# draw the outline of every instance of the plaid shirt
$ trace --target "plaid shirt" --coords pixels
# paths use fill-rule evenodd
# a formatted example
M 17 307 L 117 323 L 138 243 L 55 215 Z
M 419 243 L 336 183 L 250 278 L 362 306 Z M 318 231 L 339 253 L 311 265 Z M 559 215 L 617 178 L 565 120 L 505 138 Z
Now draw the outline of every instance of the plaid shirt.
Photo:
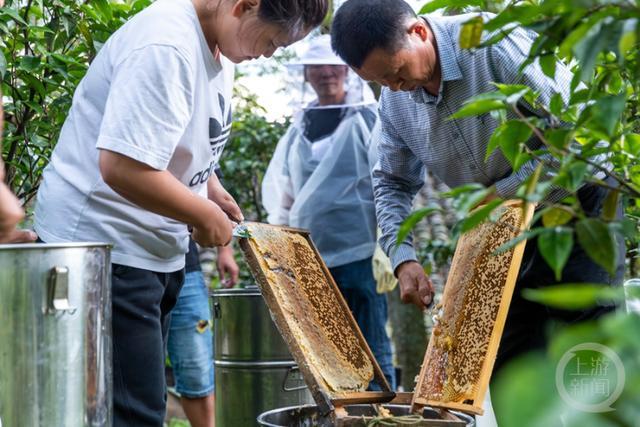
M 536 169 L 537 161 L 531 161 L 514 173 L 510 164 L 498 149 L 485 161 L 487 146 L 492 134 L 499 123 L 488 114 L 452 120 L 447 118 L 460 109 L 464 101 L 478 94 L 495 90 L 492 82 L 528 85 L 540 94 L 538 101 L 547 106 L 555 93 L 560 93 L 566 105 L 570 94 L 571 71 L 561 63 L 557 63 L 555 80 L 546 77 L 537 62 L 518 72 L 520 66 L 526 59 L 536 35 L 520 27 L 496 44 L 485 48 L 466 50 L 459 47 L 458 43 L 461 26 L 476 14 L 468 14 L 450 17 L 424 16 L 434 33 L 442 72 L 442 81 L 438 96 L 433 96 L 421 88 L 410 92 L 394 92 L 384 87 L 380 101 L 380 113 L 381 129 L 378 142 L 378 162 L 372 172 L 378 222 L 382 231 L 380 243 L 385 252 L 390 254 L 394 270 L 401 262 L 416 259 L 411 237 L 396 249 L 396 237 L 399 226 L 410 212 L 413 198 L 423 184 L 426 169 L 431 171 L 450 187 L 471 183 L 480 183 L 486 186 L 495 185 L 497 193 L 502 198 L 513 196 L 519 185 Z M 526 143 L 529 148 L 538 150 L 543 144 L 534 137 Z M 529 114 L 541 115 L 529 105 L 520 105 Z M 510 112 L 509 118 L 516 117 Z

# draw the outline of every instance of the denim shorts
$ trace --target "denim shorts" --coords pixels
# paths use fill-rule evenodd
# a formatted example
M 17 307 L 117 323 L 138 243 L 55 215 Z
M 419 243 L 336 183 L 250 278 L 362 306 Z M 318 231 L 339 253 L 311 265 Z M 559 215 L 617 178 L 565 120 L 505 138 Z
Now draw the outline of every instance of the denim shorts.
M 209 304 L 207 288 L 201 271 L 193 271 L 186 274 L 184 284 L 171 315 L 167 348 L 176 383 L 176 391 L 182 396 L 188 398 L 198 398 L 208 396 L 214 392 L 214 377 L 213 350 L 211 326 L 211 313 Z

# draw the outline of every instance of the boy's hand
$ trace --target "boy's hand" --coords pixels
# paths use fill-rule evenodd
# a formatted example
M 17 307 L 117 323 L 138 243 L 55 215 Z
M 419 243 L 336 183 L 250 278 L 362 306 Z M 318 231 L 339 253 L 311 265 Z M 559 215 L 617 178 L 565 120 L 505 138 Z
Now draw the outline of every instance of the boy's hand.
M 239 279 L 239 268 L 234 258 L 232 246 L 218 247 L 217 268 L 221 283 L 224 288 L 231 288 L 237 284 Z
M 239 223 L 244 221 L 244 217 L 239 206 L 234 199 L 224 188 L 216 176 L 212 175 L 208 182 L 208 198 L 219 206 L 229 217 L 233 221 Z

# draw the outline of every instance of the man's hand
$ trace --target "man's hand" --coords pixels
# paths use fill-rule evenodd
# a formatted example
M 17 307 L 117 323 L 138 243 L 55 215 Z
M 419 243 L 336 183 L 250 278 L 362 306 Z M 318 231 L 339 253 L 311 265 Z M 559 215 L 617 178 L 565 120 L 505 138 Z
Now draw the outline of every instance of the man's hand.
M 239 268 L 233 256 L 233 250 L 231 246 L 222 246 L 218 247 L 217 268 L 220 281 L 223 287 L 228 289 L 233 287 L 238 283 L 239 275 Z
M 231 195 L 224 188 L 215 174 L 208 180 L 208 198 L 219 206 L 229 217 L 233 221 L 239 223 L 243 221 L 244 217 L 239 206 Z
M 405 303 L 411 303 L 423 310 L 433 302 L 434 290 L 432 282 L 426 275 L 421 265 L 415 261 L 408 261 L 401 264 L 397 267 L 396 273 L 399 283 L 401 300 Z

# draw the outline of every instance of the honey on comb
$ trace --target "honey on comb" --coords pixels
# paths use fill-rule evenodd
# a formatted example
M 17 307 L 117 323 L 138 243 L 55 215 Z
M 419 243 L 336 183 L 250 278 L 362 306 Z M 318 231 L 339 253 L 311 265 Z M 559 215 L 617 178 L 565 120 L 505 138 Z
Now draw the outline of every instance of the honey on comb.
M 348 318 L 313 249 L 305 237 L 282 229 L 258 224 L 248 224 L 251 235 L 249 242 L 258 257 L 259 266 L 267 279 L 267 285 L 284 314 L 284 320 L 295 340 L 302 350 L 308 365 L 314 376 L 328 391 L 337 396 L 344 392 L 365 391 L 374 374 L 373 366 Z
M 522 220 L 522 208 L 518 205 L 504 207 L 500 218 L 495 222 L 486 221 L 460 238 L 446 284 L 442 302 L 443 306 L 425 357 L 426 370 L 416 391 L 420 398 L 430 401 L 462 403 L 473 399 L 476 393 L 502 299 L 514 252 L 513 248 L 497 254 L 495 250 L 518 235 Z

